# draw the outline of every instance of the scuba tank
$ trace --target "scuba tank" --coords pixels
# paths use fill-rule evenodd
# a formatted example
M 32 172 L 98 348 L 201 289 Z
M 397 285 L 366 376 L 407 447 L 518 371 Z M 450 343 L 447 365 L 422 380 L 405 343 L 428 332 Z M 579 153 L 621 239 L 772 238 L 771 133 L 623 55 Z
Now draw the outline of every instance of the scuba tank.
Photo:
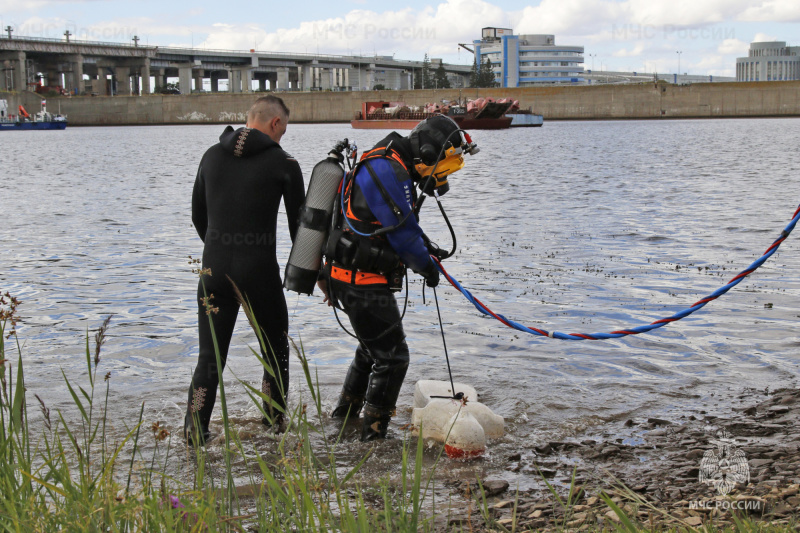
M 351 147 L 346 139 L 334 147 L 325 159 L 317 164 L 312 172 L 305 201 L 300 210 L 298 229 L 285 270 L 284 281 L 285 288 L 296 292 L 311 295 L 317 281 L 324 248 L 326 244 L 336 196 L 345 174 L 342 151 L 346 148 L 350 153 Z

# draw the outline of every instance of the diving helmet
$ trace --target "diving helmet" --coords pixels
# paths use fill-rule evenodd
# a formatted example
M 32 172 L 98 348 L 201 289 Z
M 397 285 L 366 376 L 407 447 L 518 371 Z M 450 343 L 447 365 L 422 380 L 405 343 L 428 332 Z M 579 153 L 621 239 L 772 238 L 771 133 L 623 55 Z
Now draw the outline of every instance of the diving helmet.
M 466 132 L 462 132 L 454 120 L 444 115 L 435 115 L 422 121 L 413 129 L 409 135 L 414 161 L 414 167 L 420 178 L 420 188 L 427 194 L 437 193 L 442 196 L 450 189 L 446 177 L 464 167 L 463 153 L 467 151 L 471 155 L 478 153 L 479 149 Z

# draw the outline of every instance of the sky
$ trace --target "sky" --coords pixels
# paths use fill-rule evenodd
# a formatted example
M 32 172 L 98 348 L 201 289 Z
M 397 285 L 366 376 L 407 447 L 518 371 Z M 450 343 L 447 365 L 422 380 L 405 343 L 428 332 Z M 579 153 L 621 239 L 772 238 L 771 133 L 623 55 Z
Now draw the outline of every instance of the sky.
M 128 43 L 137 34 L 141 44 L 215 49 L 393 56 L 398 59 L 422 60 L 425 54 L 449 63 L 471 64 L 473 55 L 457 45 L 478 39 L 482 27 L 492 26 L 512 29 L 515 34 L 555 34 L 555 44 L 585 46 L 585 69 L 669 73 L 678 72 L 700 75 L 735 76 L 735 58 L 746 56 L 749 44 L 755 41 L 786 41 L 789 46 L 800 46 L 800 0 L 544 0 L 524 2 L 520 0 L 407 0 L 389 9 L 367 0 L 317 0 L 293 3 L 268 0 L 255 3 L 207 1 L 99 0 L 0 0 L 0 25 L 13 27 L 14 35 L 61 39 L 66 29 L 78 39 Z

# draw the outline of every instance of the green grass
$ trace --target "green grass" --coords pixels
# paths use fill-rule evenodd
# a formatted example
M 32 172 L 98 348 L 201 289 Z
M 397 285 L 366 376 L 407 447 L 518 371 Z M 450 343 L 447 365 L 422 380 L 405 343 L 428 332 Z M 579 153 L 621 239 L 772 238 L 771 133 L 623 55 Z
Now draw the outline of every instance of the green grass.
M 435 468 L 422 469 L 423 441 L 404 442 L 402 449 L 401 487 L 390 487 L 388 481 L 364 490 L 356 481 L 358 472 L 369 457 L 369 452 L 348 471 L 337 467 L 336 454 L 342 435 L 325 435 L 320 394 L 301 347 L 295 347 L 312 401 L 286 413 L 288 430 L 277 440 L 277 452 L 265 453 L 240 438 L 230 425 L 223 383 L 219 393 L 223 419 L 222 468 L 202 447 L 188 451 L 194 458 L 191 482 L 168 475 L 170 461 L 177 461 L 186 448 L 182 437 L 167 438 L 169 433 L 156 422 L 148 427 L 144 420 L 144 403 L 138 411 L 137 419 L 129 421 L 125 435 L 108 435 L 107 406 L 115 399 L 108 373 L 103 377 L 101 352 L 110 316 L 95 334 L 93 347 L 87 330 L 85 353 L 88 376 L 85 383 L 74 383 L 62 371 L 63 385 L 72 398 L 71 413 L 51 413 L 37 395 L 41 423 L 30 427 L 23 355 L 12 326 L 13 309 L 0 316 L 0 493 L 0 531 L 28 532 L 33 531 L 149 531 L 432 531 L 435 512 L 424 515 L 423 503 L 430 492 Z M 260 391 L 242 382 L 255 405 L 264 413 L 261 400 L 269 400 Z M 18 357 L 13 370 L 5 355 L 9 339 L 16 343 L 10 349 Z M 246 496 L 233 484 L 235 470 L 249 490 Z M 145 453 L 143 440 L 150 431 L 157 444 Z M 311 440 L 324 443 L 322 452 L 313 450 Z M 259 327 L 253 322 L 260 344 L 265 343 Z M 223 468 L 223 474 L 212 476 L 209 472 Z M 252 352 L 269 369 L 257 350 Z

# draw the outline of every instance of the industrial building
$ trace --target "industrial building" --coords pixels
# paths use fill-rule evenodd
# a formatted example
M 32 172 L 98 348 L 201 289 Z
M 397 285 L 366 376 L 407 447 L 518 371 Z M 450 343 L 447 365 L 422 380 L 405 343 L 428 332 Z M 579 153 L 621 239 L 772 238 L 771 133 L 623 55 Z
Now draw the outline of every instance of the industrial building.
M 549 84 L 578 84 L 584 82 L 583 76 L 584 46 L 574 46 L 556 45 L 554 35 L 536 35 L 530 34 L 514 35 L 512 29 L 487 27 L 482 29 L 481 39 L 473 41 L 475 56 L 479 64 L 485 63 L 487 57 L 491 62 L 496 80 L 501 87 L 522 87 Z
M 748 57 L 737 58 L 736 67 L 736 81 L 783 81 L 800 80 L 800 46 L 792 47 L 787 47 L 786 42 L 777 41 L 773 42 L 753 42 L 750 46 Z

